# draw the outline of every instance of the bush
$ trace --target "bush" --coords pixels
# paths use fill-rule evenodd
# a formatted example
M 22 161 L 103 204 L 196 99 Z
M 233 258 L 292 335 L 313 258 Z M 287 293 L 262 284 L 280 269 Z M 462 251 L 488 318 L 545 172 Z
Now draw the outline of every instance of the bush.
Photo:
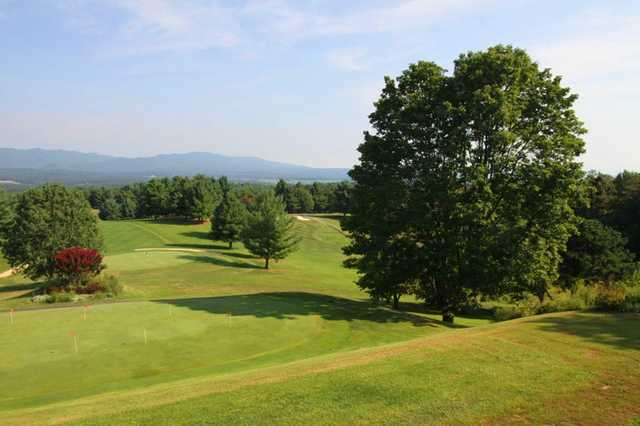
M 46 300 L 47 303 L 61 303 L 74 302 L 79 299 L 75 294 L 67 292 L 52 292 Z
M 123 291 L 123 287 L 120 283 L 117 277 L 113 275 L 107 275 L 102 278 L 101 283 L 105 294 L 115 296 L 120 295 Z
M 598 289 L 598 295 L 595 302 L 595 306 L 599 309 L 610 311 L 621 311 L 626 299 L 626 288 L 623 286 L 618 284 L 608 285 L 609 286 L 600 285 Z
M 627 289 L 627 293 L 625 297 L 625 300 L 621 307 L 621 311 L 623 312 L 640 313 L 640 287 L 632 287 Z
M 102 255 L 97 250 L 79 247 L 74 247 L 62 250 L 54 256 L 54 268 L 55 274 L 59 283 L 64 286 L 72 285 L 78 287 L 87 285 L 90 278 L 98 275 L 104 268 Z
M 98 282 L 93 282 L 85 286 L 80 286 L 75 289 L 75 293 L 78 294 L 94 294 L 102 292 L 105 290 L 102 284 Z

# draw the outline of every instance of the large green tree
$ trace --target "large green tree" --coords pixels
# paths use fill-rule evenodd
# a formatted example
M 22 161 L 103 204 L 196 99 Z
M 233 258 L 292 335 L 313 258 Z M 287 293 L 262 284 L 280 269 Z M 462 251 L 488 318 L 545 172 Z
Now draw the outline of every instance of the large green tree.
M 269 190 L 258 197 L 256 205 L 251 211 L 247 218 L 246 226 L 243 231 L 241 239 L 246 248 L 253 254 L 265 260 L 265 269 L 269 269 L 269 263 L 271 259 L 278 260 L 283 259 L 296 249 L 300 239 L 294 232 L 294 219 L 286 214 L 284 203 Z
M 212 237 L 216 240 L 228 242 L 230 250 L 233 246 L 233 242 L 239 241 L 243 229 L 245 225 L 247 213 L 246 207 L 241 203 L 236 195 L 232 192 L 227 179 L 223 177 L 219 181 L 223 196 L 222 200 L 216 208 L 212 221 Z
M 384 88 L 370 119 L 374 132 L 365 132 L 365 142 L 359 147 L 360 163 L 349 172 L 355 184 L 351 194 L 351 215 L 344 221 L 352 243 L 344 250 L 350 257 L 347 265 L 358 269 L 361 274 L 359 284 L 367 288 L 370 275 L 390 275 L 388 269 L 403 258 L 420 266 L 406 271 L 403 282 L 416 284 L 415 294 L 441 310 L 445 321 L 453 321 L 455 312 L 474 294 L 500 294 L 513 291 L 532 291 L 543 297 L 549 284 L 557 279 L 559 262 L 567 240 L 573 231 L 575 216 L 569 202 L 578 189 L 582 172 L 576 158 L 583 150 L 583 127 L 572 109 L 576 97 L 547 69 L 540 69 L 524 51 L 506 46 L 496 46 L 485 51 L 463 54 L 456 61 L 452 75 L 434 63 L 422 62 L 412 65 L 396 79 L 386 78 Z M 397 252 L 398 240 L 404 241 L 401 253 Z M 395 260 L 391 262 L 376 262 L 381 257 Z
M 16 216 L 6 232 L 6 239 L 2 245 L 3 252 L 12 267 L 20 268 L 24 274 L 33 279 L 53 277 L 55 268 L 54 255 L 60 251 L 72 247 L 83 247 L 93 249 L 101 249 L 102 239 L 96 216 L 92 211 L 82 192 L 56 184 L 49 184 L 17 194 L 15 205 Z

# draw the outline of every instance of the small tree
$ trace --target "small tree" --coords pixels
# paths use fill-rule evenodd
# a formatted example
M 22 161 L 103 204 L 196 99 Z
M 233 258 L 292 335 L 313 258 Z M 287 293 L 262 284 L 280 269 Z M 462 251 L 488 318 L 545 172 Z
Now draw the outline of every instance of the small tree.
M 220 178 L 220 185 L 223 191 L 223 199 L 215 210 L 212 222 L 212 237 L 216 240 L 228 242 L 230 250 L 233 246 L 233 242 L 240 240 L 240 237 L 246 221 L 247 212 L 245 207 L 234 194 L 232 194 L 226 178 Z
M 99 251 L 92 249 L 77 247 L 74 247 L 62 250 L 54 256 L 54 270 L 60 284 L 64 286 L 85 286 L 91 277 L 97 276 L 105 267 L 102 262 L 103 258 Z
M 300 240 L 293 232 L 294 220 L 286 214 L 283 202 L 270 191 L 258 197 L 256 208 L 248 216 L 247 223 L 242 235 L 242 242 L 251 253 L 265 259 L 265 269 L 269 269 L 269 263 L 271 259 L 279 260 L 284 258 L 295 250 Z

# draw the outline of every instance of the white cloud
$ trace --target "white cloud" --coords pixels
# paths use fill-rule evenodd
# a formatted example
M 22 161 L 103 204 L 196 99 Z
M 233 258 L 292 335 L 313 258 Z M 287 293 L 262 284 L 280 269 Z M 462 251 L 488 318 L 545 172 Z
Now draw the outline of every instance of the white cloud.
M 116 53 L 151 53 L 164 51 L 208 49 L 214 47 L 229 47 L 235 45 L 239 42 L 239 38 L 234 29 L 235 24 L 229 11 L 212 2 L 206 4 L 193 2 L 170 0 L 111 0 L 113 4 L 126 13 L 127 17 L 124 25 L 119 29 L 118 36 L 120 42 Z
M 364 63 L 365 53 L 362 49 L 339 49 L 328 52 L 326 59 L 329 64 L 339 69 L 349 71 L 361 71 L 367 69 L 367 65 Z
M 492 0 L 407 0 L 396 2 L 391 6 L 386 2 L 360 10 L 340 15 L 324 15 L 312 10 L 292 6 L 290 2 L 283 0 L 257 1 L 249 2 L 244 9 L 244 13 L 259 16 L 265 19 L 266 30 L 277 37 L 287 40 L 295 40 L 313 37 L 351 35 L 403 30 L 421 25 L 425 25 L 452 14 L 472 12 L 475 8 L 495 2 Z
M 156 52 L 230 47 L 245 43 L 259 45 L 265 42 L 293 43 L 304 39 L 400 31 L 425 25 L 452 15 L 471 12 L 497 0 L 404 0 L 396 2 L 377 2 L 352 10 L 345 6 L 340 9 L 345 11 L 330 14 L 313 6 L 316 2 L 302 2 L 286 0 L 250 0 L 231 3 L 214 0 L 70 0 L 63 2 L 48 0 L 62 11 L 73 26 L 91 28 L 103 21 L 102 14 L 107 7 L 118 13 L 120 19 L 115 21 L 116 28 L 103 32 L 112 38 L 114 53 L 142 54 Z
M 564 83 L 580 96 L 575 108 L 589 131 L 585 138 L 587 145 L 587 152 L 583 159 L 586 167 L 614 173 L 624 169 L 638 169 L 637 159 L 640 153 L 637 141 L 637 118 L 640 108 L 640 16 L 631 14 L 613 14 L 604 10 L 594 10 L 578 16 L 567 24 L 567 36 L 548 43 L 532 46 L 531 54 L 542 66 L 551 68 L 554 74 L 562 75 Z

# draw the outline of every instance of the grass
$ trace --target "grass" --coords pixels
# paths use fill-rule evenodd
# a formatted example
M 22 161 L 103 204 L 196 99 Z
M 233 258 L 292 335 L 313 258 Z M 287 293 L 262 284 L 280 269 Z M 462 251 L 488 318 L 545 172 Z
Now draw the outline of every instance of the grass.
M 3 272 L 4 272 L 10 269 L 10 267 L 6 259 L 1 255 L 0 256 L 0 273 Z
M 0 323 L 0 378 L 0 424 L 41 424 L 74 421 L 90 424 L 219 424 L 442 423 L 560 423 L 563 412 L 573 417 L 568 423 L 595 424 L 604 418 L 630 422 L 640 414 L 640 367 L 640 317 L 631 315 L 562 314 L 491 324 L 484 318 L 459 318 L 455 328 L 444 326 L 436 316 L 415 311 L 409 302 L 402 313 L 371 305 L 353 282 L 356 274 L 340 266 L 345 238 L 332 217 L 318 217 L 296 224 L 303 239 L 300 250 L 268 271 L 238 243 L 233 250 L 208 238 L 209 225 L 143 221 L 103 222 L 108 271 L 118 276 L 126 291 L 121 301 L 91 305 L 85 321 L 82 304 L 35 310 L 28 296 L 36 285 L 18 276 L 0 280 L 0 309 L 18 308 L 12 325 L 6 310 Z M 169 249 L 178 251 L 134 251 L 141 248 Z M 543 409 L 553 402 L 560 411 Z M 77 354 L 72 334 L 79 340 Z
M 132 389 L 125 389 L 67 403 L 26 409 L 0 414 L 0 421 L 21 424 L 68 421 L 86 424 L 412 424 L 600 424 L 628 424 L 640 415 L 640 330 L 637 326 L 638 316 L 562 313 L 467 329 L 451 330 L 400 343 L 331 354 L 273 366 L 214 376 L 204 376 Z

